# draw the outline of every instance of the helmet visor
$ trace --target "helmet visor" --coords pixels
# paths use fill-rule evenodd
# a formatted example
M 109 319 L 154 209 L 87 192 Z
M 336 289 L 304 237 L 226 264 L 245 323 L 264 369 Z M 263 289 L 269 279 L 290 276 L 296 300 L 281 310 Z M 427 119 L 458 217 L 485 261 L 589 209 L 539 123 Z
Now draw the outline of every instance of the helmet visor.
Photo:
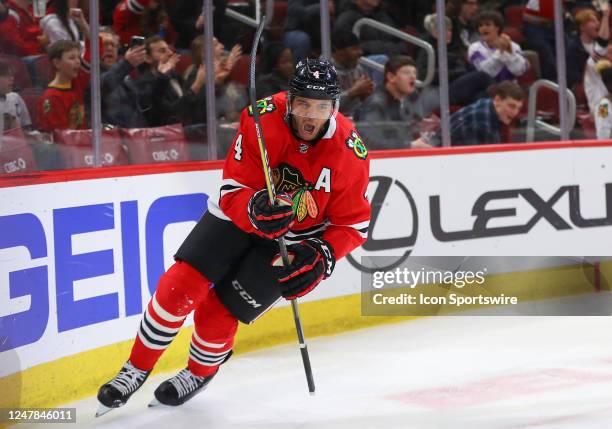
M 289 106 L 291 114 L 295 116 L 316 119 L 328 119 L 336 114 L 338 109 L 338 100 L 321 100 L 296 96 L 291 98 Z

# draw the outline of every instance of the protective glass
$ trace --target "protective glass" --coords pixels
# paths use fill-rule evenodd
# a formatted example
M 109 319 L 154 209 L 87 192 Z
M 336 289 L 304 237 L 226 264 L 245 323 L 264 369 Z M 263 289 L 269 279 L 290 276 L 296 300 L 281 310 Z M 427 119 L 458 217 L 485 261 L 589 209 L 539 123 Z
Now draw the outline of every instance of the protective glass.
M 290 101 L 288 106 L 290 113 L 296 116 L 315 119 L 328 119 L 331 117 L 336 115 L 338 110 L 339 104 L 338 100 L 322 100 L 299 97 L 293 97 Z

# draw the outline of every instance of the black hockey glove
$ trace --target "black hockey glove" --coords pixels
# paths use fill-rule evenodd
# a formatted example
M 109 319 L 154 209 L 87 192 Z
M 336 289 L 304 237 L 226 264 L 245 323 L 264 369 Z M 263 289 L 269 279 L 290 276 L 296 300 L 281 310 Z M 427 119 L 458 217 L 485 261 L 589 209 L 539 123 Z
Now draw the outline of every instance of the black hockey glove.
M 280 255 L 276 256 L 272 264 L 274 267 L 279 283 L 282 296 L 289 300 L 297 298 L 307 294 L 313 289 L 324 279 L 330 276 L 333 271 L 335 264 L 335 259 L 331 245 L 325 241 L 317 238 L 310 238 L 300 243 L 291 245 L 287 247 L 291 263 L 288 267 L 280 266 L 282 261 Z
M 267 190 L 263 189 L 254 194 L 251 198 L 248 205 L 248 215 L 251 223 L 254 227 L 257 234 L 266 239 L 275 239 L 285 234 L 291 226 L 295 217 L 292 207 L 292 200 L 287 194 L 277 194 L 277 205 L 273 206 L 270 203 Z

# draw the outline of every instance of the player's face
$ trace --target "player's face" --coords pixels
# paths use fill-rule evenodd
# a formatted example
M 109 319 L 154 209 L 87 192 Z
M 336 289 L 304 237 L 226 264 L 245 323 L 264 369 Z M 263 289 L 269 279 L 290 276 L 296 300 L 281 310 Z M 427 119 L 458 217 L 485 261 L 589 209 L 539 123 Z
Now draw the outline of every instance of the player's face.
M 313 140 L 317 138 L 323 127 L 332 114 L 333 104 L 332 100 L 320 100 L 301 97 L 295 97 L 292 101 L 291 108 L 292 110 L 294 130 L 300 139 L 308 141 Z
M 53 61 L 59 73 L 67 78 L 73 79 L 77 77 L 80 69 L 80 53 L 78 49 L 73 49 L 63 53 L 61 59 Z
M 514 119 L 518 116 L 522 108 L 523 102 L 509 97 L 503 99 L 497 95 L 494 99 L 494 106 L 498 116 L 501 122 L 507 125 L 511 124 Z
M 7 74 L 9 75 L 0 76 L 0 95 L 5 95 L 10 92 L 12 92 L 14 83 L 14 75 L 11 73 Z

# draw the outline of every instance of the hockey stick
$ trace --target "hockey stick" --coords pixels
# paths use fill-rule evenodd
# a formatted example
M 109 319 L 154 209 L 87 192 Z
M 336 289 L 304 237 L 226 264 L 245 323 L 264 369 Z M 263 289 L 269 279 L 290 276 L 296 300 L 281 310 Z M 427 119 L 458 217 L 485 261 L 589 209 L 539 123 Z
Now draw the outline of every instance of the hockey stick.
M 261 158 L 264 175 L 269 198 L 271 204 L 276 206 L 276 192 L 272 178 L 267 152 L 261 128 L 260 118 L 257 103 L 255 79 L 256 58 L 257 50 L 266 20 L 266 16 L 262 15 L 254 39 L 251 53 L 249 94 L 251 106 Z M 299 314 L 297 299 L 292 299 L 291 304 L 303 363 L 309 391 L 312 396 L 315 392 L 315 386 L 307 347 Z M 281 258 L 284 266 L 290 265 L 286 244 L 282 236 L 278 240 Z

